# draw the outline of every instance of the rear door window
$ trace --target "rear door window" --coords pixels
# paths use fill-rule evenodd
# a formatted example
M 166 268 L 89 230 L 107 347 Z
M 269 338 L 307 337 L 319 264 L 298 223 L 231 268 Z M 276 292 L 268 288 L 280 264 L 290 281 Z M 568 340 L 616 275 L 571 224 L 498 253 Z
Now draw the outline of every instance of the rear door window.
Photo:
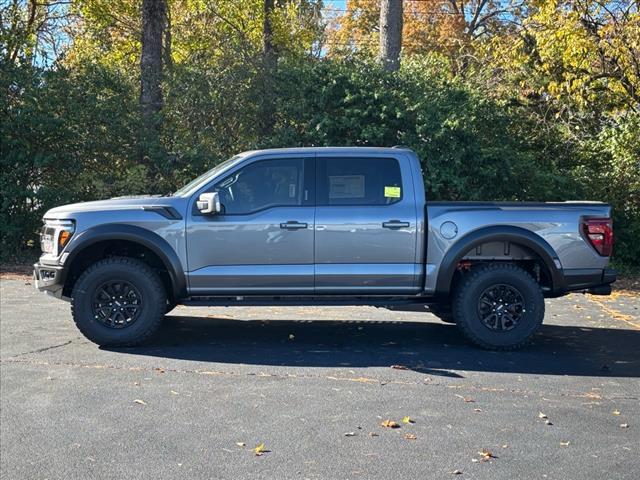
M 374 157 L 368 158 L 332 157 L 328 158 L 318 158 L 316 162 L 317 166 L 317 205 L 387 205 L 399 202 L 402 198 L 402 181 L 399 162 L 395 159 Z

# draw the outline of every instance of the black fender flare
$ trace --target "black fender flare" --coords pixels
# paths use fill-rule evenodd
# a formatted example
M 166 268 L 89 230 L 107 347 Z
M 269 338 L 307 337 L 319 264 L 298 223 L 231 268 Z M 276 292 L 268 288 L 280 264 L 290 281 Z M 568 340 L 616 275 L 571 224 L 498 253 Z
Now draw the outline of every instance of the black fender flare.
M 466 253 L 481 244 L 489 242 L 508 242 L 521 245 L 533 251 L 544 263 L 551 276 L 551 289 L 553 294 L 564 290 L 564 279 L 557 254 L 545 239 L 530 230 L 513 226 L 506 225 L 502 226 L 493 226 L 479 229 L 465 235 L 452 245 L 446 253 L 439 268 L 436 284 L 436 295 L 449 295 L 452 281 L 458 263 Z
M 187 296 L 187 280 L 180 259 L 169 243 L 157 234 L 147 229 L 137 226 L 127 224 L 111 223 L 89 228 L 73 236 L 65 250 L 68 254 L 65 263 L 65 270 L 69 270 L 75 259 L 79 254 L 98 242 L 113 240 L 123 240 L 137 243 L 147 248 L 159 257 L 168 272 L 175 298 L 183 298 Z

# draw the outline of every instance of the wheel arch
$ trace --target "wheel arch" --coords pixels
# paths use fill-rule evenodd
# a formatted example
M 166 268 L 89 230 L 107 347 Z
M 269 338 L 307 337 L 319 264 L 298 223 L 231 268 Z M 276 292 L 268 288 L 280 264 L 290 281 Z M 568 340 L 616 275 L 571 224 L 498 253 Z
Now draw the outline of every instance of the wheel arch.
M 78 272 L 89 259 L 95 259 L 104 258 L 105 253 L 116 246 L 127 246 L 136 248 L 142 252 L 147 252 L 152 261 L 158 262 L 166 275 L 163 281 L 167 290 L 167 295 L 175 300 L 187 296 L 186 278 L 179 257 L 173 248 L 161 237 L 155 233 L 142 227 L 125 224 L 106 224 L 90 228 L 73 237 L 66 249 L 68 256 L 65 262 L 65 272 L 64 287 L 65 295 L 69 295 Z
M 497 242 L 501 242 L 507 245 L 514 245 L 531 251 L 543 265 L 549 275 L 550 293 L 555 294 L 563 290 L 564 283 L 559 259 L 555 251 L 545 239 L 532 231 L 519 227 L 507 225 L 503 226 L 494 226 L 478 229 L 463 236 L 449 248 L 442 260 L 438 273 L 436 284 L 436 294 L 442 296 L 448 296 L 451 291 L 455 274 L 461 260 L 472 250 L 482 245 Z

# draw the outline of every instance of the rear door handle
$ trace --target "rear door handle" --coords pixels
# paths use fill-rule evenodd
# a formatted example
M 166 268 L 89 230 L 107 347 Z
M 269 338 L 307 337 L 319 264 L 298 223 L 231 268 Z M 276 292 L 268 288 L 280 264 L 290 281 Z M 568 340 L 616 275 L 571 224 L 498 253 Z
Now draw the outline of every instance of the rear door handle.
M 280 223 L 280 228 L 290 230 L 305 229 L 309 226 L 307 225 L 309 224 L 295 221 L 289 221 L 285 223 Z
M 408 222 L 402 222 L 398 220 L 389 220 L 391 221 L 383 222 L 382 224 L 383 228 L 392 229 L 408 228 L 411 224 Z

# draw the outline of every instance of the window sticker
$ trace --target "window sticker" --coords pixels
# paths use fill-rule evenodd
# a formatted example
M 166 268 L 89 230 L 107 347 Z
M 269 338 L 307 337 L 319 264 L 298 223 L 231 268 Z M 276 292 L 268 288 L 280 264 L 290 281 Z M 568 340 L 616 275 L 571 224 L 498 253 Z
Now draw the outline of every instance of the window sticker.
M 365 198 L 365 177 L 362 175 L 345 175 L 341 176 L 329 176 L 329 199 L 335 199 L 360 198 Z
M 400 187 L 390 186 L 385 186 L 384 189 L 384 197 L 389 198 L 400 198 L 401 196 L 401 189 Z

